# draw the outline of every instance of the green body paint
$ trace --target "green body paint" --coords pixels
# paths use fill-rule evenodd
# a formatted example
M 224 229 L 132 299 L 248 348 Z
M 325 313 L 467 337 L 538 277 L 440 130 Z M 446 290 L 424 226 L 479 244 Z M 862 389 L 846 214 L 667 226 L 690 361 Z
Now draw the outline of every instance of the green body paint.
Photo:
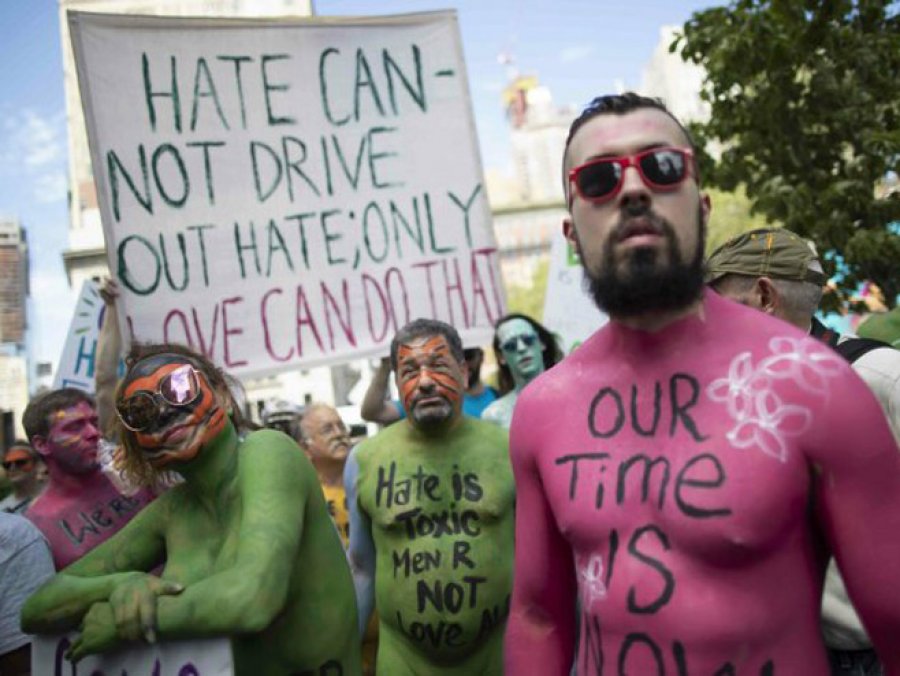
M 395 424 L 359 448 L 358 505 L 369 517 L 376 554 L 375 596 L 380 624 L 377 672 L 397 676 L 428 673 L 441 675 L 502 674 L 502 644 L 512 580 L 514 489 L 505 430 L 465 417 L 451 430 L 439 436 L 426 436 L 407 423 Z
M 355 676 L 360 672 L 354 591 L 343 549 L 331 520 L 313 467 L 289 436 L 269 430 L 254 432 L 240 442 L 230 422 L 192 461 L 176 466 L 186 480 L 157 499 L 118 534 L 55 577 L 28 600 L 22 614 L 23 625 L 31 633 L 75 630 L 91 610 L 91 631 L 81 635 L 85 654 L 117 648 L 124 641 L 155 635 L 158 640 L 228 636 L 232 644 L 236 674 L 318 673 L 327 664 L 334 675 Z M 165 560 L 162 580 L 139 571 L 150 571 Z M 110 628 L 117 606 L 120 619 Z M 148 611 L 156 622 L 146 622 Z

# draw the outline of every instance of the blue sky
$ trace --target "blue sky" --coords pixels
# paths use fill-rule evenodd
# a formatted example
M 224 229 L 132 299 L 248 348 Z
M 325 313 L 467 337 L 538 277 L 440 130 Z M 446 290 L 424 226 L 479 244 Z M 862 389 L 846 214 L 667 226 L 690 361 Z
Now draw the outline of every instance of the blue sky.
M 389 14 L 452 8 L 458 11 L 474 111 L 485 167 L 506 168 L 509 163 L 509 140 L 500 96 L 507 79 L 506 68 L 497 61 L 500 53 L 512 54 L 521 73 L 536 74 L 551 91 L 557 104 L 582 105 L 598 94 L 640 85 L 641 73 L 658 41 L 660 26 L 684 23 L 694 12 L 716 3 L 705 0 L 525 0 L 313 0 L 318 15 Z M 75 294 L 67 287 L 61 255 L 68 243 L 66 136 L 58 5 L 56 0 L 0 0 L 0 84 L 0 216 L 19 218 L 28 231 L 32 277 L 30 316 L 32 355 L 38 361 L 57 361 L 74 306 Z

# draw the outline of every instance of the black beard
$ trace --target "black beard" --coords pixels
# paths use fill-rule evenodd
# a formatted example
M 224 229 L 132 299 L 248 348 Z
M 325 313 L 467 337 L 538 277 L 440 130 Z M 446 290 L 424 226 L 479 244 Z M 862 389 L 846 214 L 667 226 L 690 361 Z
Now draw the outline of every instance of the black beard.
M 604 246 L 601 271 L 592 271 L 583 259 L 584 287 L 599 308 L 610 316 L 625 318 L 686 308 L 701 297 L 704 284 L 704 246 L 705 235 L 701 215 L 698 210 L 698 244 L 692 260 L 687 263 L 683 260 L 673 228 L 669 222 L 645 208 L 642 213 L 627 213 L 629 217 L 643 216 L 652 220 L 661 230 L 666 241 L 664 251 L 648 248 L 638 248 L 628 253 L 626 261 L 617 268 L 614 253 L 615 232 L 611 234 Z M 624 226 L 624 221 L 616 228 Z

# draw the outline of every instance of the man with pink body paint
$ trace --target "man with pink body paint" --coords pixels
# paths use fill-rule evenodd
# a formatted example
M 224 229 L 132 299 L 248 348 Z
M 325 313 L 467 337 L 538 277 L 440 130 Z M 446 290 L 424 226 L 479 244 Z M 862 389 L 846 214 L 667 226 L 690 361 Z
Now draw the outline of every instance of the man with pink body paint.
M 829 550 L 843 569 L 849 592 L 889 673 L 900 673 L 900 537 L 900 456 L 880 408 L 868 389 L 838 355 L 794 327 L 703 290 L 703 247 L 710 202 L 702 192 L 689 136 L 657 100 L 626 94 L 596 99 L 572 125 L 564 160 L 569 215 L 563 229 L 579 254 L 592 295 L 612 320 L 565 360 L 532 382 L 520 395 L 513 418 L 510 445 L 517 492 L 514 588 L 505 645 L 506 672 L 517 676 L 579 674 L 828 674 L 828 661 L 819 629 L 820 599 Z
M 48 472 L 48 483 L 41 495 L 33 502 L 25 514 L 43 533 L 50 545 L 55 567 L 59 570 L 72 563 L 117 532 L 153 498 L 145 489 L 132 496 L 121 495 L 101 470 L 97 456 L 100 437 L 95 403 L 87 393 L 71 388 L 64 388 L 40 395 L 30 402 L 23 415 L 23 425 L 33 447 L 45 462 Z

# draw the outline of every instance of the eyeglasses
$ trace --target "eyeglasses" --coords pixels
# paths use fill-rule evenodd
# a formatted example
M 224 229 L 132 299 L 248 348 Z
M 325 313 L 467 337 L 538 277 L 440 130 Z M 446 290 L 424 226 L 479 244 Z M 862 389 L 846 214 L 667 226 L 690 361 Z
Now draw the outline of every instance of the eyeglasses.
M 501 350 L 505 352 L 512 352 L 517 350 L 519 340 L 527 347 L 533 346 L 537 340 L 537 336 L 533 334 L 525 334 L 522 335 L 511 337 L 500 344 Z
M 583 199 L 595 204 L 606 202 L 616 196 L 623 185 L 625 169 L 632 166 L 636 168 L 644 183 L 654 191 L 673 191 L 690 173 L 690 166 L 693 160 L 693 152 L 686 148 L 665 147 L 652 149 L 626 156 L 597 158 L 570 170 L 568 175 L 570 182 L 574 183 L 578 193 Z
M 116 412 L 123 425 L 128 429 L 135 432 L 144 431 L 155 423 L 162 409 L 159 400 L 171 406 L 181 407 L 190 405 L 200 397 L 201 392 L 196 369 L 188 364 L 173 370 L 162 379 L 155 393 L 147 390 L 141 390 L 116 403 Z
M 2 462 L 2 465 L 5 470 L 9 470 L 13 468 L 20 469 L 25 469 L 32 465 L 34 460 L 25 458 L 23 459 L 11 460 Z

